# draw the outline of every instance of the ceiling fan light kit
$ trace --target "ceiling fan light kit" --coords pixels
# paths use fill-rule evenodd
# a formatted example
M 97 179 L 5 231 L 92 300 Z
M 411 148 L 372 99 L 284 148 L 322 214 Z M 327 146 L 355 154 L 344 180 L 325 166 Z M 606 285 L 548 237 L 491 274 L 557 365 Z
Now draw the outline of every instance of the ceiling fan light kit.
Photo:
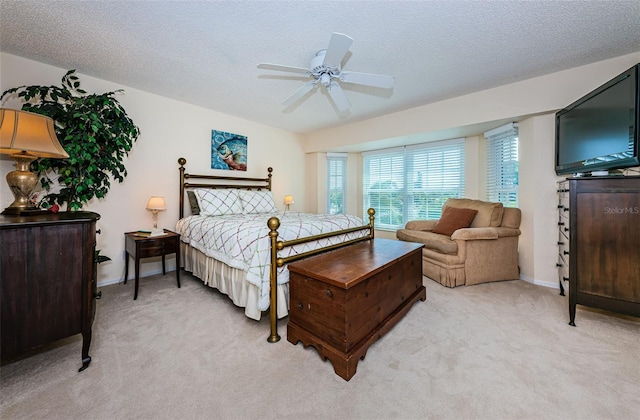
M 258 64 L 258 68 L 270 70 L 304 73 L 313 78 L 297 90 L 293 94 L 283 101 L 283 105 L 288 106 L 292 105 L 301 99 L 320 84 L 325 88 L 339 111 L 344 112 L 352 107 L 339 82 L 355 84 L 386 89 L 391 89 L 394 85 L 394 78 L 390 76 L 357 72 L 342 72 L 341 63 L 354 40 L 348 36 L 340 33 L 333 33 L 328 48 L 318 51 L 312 60 L 308 69 L 292 66 L 267 63 Z

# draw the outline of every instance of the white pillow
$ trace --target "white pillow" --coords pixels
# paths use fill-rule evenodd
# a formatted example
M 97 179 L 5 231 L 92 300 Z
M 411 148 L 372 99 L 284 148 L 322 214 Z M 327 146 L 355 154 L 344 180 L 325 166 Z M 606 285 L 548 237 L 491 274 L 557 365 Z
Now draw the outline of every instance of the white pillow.
M 200 215 L 209 216 L 213 216 L 229 214 L 243 214 L 242 205 L 237 190 L 233 189 L 194 189 L 195 193 L 200 209 Z
M 267 190 L 265 191 L 241 190 L 239 193 L 242 204 L 244 214 L 257 213 L 270 213 L 277 212 L 277 209 L 275 205 L 272 192 Z

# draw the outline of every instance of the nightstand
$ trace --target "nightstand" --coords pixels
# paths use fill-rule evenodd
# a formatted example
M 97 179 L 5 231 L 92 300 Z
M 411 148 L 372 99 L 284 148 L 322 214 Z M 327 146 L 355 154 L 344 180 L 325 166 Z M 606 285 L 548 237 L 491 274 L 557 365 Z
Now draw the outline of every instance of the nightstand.
M 140 236 L 135 232 L 129 232 L 125 233 L 125 245 L 126 255 L 124 284 L 126 284 L 129 271 L 129 255 L 135 260 L 135 281 L 134 300 L 137 299 L 139 283 L 139 269 L 140 259 L 145 258 L 162 256 L 162 265 L 163 275 L 166 274 L 165 267 L 165 255 L 175 253 L 176 255 L 176 277 L 178 288 L 180 288 L 180 280 L 179 276 L 180 270 L 180 234 L 164 229 L 165 235 L 150 237 Z

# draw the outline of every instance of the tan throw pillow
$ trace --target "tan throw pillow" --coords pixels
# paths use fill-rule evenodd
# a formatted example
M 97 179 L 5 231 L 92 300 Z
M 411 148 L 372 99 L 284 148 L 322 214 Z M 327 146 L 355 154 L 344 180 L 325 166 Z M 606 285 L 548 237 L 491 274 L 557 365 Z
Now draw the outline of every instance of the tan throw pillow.
M 477 214 L 477 210 L 473 209 L 449 207 L 446 206 L 441 217 L 433 229 L 434 234 L 435 233 L 451 236 L 456 230 L 469 227 Z

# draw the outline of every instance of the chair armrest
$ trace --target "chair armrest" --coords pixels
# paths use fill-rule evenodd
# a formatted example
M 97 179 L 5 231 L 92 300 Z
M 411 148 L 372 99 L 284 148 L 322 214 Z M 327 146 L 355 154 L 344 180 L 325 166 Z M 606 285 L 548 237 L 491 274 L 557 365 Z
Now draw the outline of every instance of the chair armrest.
M 503 227 L 483 227 L 481 228 L 465 228 L 456 230 L 451 237 L 452 240 L 462 240 L 497 239 L 501 237 L 510 237 L 519 236 L 521 232 L 519 229 Z
M 438 220 L 416 220 L 412 221 L 406 222 L 405 229 L 410 230 L 431 231 L 436 224 L 437 224 Z
M 496 229 L 498 233 L 499 238 L 500 237 L 510 237 L 519 236 L 521 233 L 520 229 L 516 228 L 504 227 L 497 227 L 493 229 Z
M 477 228 L 464 228 L 456 230 L 451 236 L 451 240 L 477 240 L 498 239 L 498 233 L 496 228 L 490 227 L 481 227 Z

